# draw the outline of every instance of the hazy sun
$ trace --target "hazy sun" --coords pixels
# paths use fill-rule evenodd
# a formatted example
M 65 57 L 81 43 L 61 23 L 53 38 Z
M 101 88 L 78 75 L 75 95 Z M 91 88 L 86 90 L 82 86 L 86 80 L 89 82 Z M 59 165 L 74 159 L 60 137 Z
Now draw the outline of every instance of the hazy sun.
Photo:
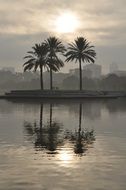
M 73 32 L 78 28 L 79 22 L 77 18 L 74 14 L 70 13 L 65 13 L 61 14 L 56 20 L 56 24 L 55 22 L 56 27 L 56 31 L 60 33 L 69 33 Z

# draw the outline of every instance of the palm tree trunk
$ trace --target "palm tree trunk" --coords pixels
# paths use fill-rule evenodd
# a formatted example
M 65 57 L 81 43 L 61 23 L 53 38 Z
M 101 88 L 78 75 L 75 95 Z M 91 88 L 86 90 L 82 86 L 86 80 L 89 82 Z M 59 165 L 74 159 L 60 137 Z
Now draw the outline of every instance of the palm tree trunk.
M 53 88 L 52 83 L 52 69 L 50 67 L 50 90 L 54 89 Z
M 41 90 L 43 90 L 43 69 L 41 65 L 40 67 L 40 82 Z
M 80 78 L 80 90 L 82 90 L 82 71 L 81 64 L 81 60 L 79 58 L 79 66 Z

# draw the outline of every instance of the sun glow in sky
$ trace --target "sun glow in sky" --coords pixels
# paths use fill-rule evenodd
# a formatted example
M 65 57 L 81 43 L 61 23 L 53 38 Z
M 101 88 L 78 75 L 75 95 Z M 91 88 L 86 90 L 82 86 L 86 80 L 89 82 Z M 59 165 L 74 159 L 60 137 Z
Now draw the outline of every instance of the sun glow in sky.
M 56 32 L 63 33 L 71 33 L 75 31 L 79 26 L 79 21 L 76 15 L 73 14 L 69 12 L 61 14 L 58 18 L 57 18 L 55 23 L 56 27 Z
M 126 17 L 126 0 L 100 0 L 94 1 L 88 0 L 53 0 L 39 0 L 35 1 L 31 0 L 20 0 L 22 1 L 14 0 L 0 0 L 0 44 L 2 44 L 0 51 L 0 68 L 7 66 L 8 67 L 15 67 L 15 69 L 22 72 L 22 59 L 27 51 L 36 43 L 40 43 L 48 37 L 53 36 L 58 37 L 64 43 L 71 43 L 76 37 L 80 36 L 84 36 L 88 40 L 96 47 L 97 59 L 97 64 L 101 64 L 102 66 L 103 73 L 107 73 L 109 70 L 109 65 L 113 62 L 119 63 L 121 69 L 126 70 L 125 58 L 126 40 L 126 31 L 125 33 L 126 23 L 125 19 Z M 69 69 L 73 69 L 78 67 L 77 64 L 69 63 L 60 71 L 63 72 L 68 72 Z

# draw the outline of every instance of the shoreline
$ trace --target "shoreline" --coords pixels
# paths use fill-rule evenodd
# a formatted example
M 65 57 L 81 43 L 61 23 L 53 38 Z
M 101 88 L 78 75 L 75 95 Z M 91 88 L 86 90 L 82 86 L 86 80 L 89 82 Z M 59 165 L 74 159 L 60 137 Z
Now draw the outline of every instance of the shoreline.
M 0 95 L 0 99 L 29 99 L 27 98 L 34 99 L 79 99 L 90 98 L 88 99 L 95 98 L 113 98 L 126 97 L 126 92 L 124 91 L 93 91 L 81 90 L 83 91 L 77 90 L 43 90 L 13 90 L 11 91 L 6 93 L 2 95 Z

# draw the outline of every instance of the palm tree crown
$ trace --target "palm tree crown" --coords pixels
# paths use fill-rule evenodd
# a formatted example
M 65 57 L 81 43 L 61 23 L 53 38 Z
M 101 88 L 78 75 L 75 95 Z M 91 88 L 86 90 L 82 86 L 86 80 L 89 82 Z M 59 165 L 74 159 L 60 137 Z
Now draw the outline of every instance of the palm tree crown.
M 57 53 L 64 53 L 65 49 L 65 48 L 61 41 L 55 37 L 49 37 L 46 41 L 45 39 L 45 44 L 49 45 L 48 46 L 49 55 L 52 56 L 56 56 Z
M 90 45 L 90 41 L 89 43 L 84 37 L 77 37 L 79 38 L 75 39 L 74 43 L 72 43 L 68 44 L 68 49 L 66 55 L 65 53 L 66 58 L 66 62 L 73 61 L 75 60 L 75 62 L 79 61 L 80 78 L 80 90 L 82 90 L 82 73 L 81 62 L 95 63 L 94 62 L 96 57 L 96 53 L 94 49 L 93 48 L 95 47 Z

